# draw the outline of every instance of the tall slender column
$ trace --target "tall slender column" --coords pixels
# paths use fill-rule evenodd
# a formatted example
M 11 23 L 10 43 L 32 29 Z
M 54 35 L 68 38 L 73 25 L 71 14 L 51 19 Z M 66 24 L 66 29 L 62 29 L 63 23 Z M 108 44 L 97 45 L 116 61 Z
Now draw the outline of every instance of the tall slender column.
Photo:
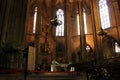
M 120 4 L 120 0 L 117 1 L 119 2 L 112 1 L 114 2 L 111 1 L 112 10 L 114 11 L 112 11 L 114 16 L 113 15 L 114 18 L 116 30 L 117 37 L 118 41 L 120 41 L 120 37 L 119 26 L 120 25 L 119 20 L 120 17 L 118 16 L 120 12 L 120 8 L 119 10 L 120 5 L 117 4 Z
M 52 30 L 51 35 L 53 39 L 52 44 L 54 45 L 52 46 L 53 48 L 51 55 L 51 60 L 55 60 L 56 58 L 56 39 L 55 41 L 56 37 L 56 27 L 52 25 L 51 24 Z M 51 10 L 50 17 L 51 19 L 55 17 L 54 13 L 55 11 L 55 7 L 54 9 L 55 5 L 55 0 L 51 0 L 51 3 L 50 10 L 51 8 L 50 12 Z
M 93 33 L 94 47 L 94 60 L 96 64 L 99 63 L 99 51 L 98 42 L 97 31 L 99 31 L 99 23 L 98 22 L 100 21 L 96 22 L 96 20 L 98 20 L 98 15 L 94 14 L 97 13 L 96 10 L 97 12 L 96 8 L 97 4 L 95 4 L 99 2 L 95 2 L 98 0 L 93 1 L 95 0 L 91 0 L 91 12 L 92 26 Z M 96 15 L 96 16 L 95 17 L 95 15 Z M 97 27 L 96 28 L 96 26 L 97 26 Z
M 0 17 L 1 15 L 0 22 L 0 39 L 2 43 L 5 39 L 6 37 L 6 31 L 7 27 L 5 25 L 8 20 L 9 11 L 10 7 L 11 4 L 10 4 L 12 1 L 8 4 L 8 1 L 6 0 L 2 1 L 1 0 L 0 13 Z
M 70 18 L 69 20 L 69 12 L 68 14 L 69 10 L 69 6 L 67 0 L 65 0 L 64 6 L 65 6 L 64 10 L 65 8 L 64 12 L 65 10 L 64 14 L 65 12 L 64 16 L 65 14 L 64 18 L 65 16 L 65 24 L 66 22 L 65 27 L 65 57 L 68 63 L 69 59 L 68 61 L 69 57 L 68 55 L 71 53 L 69 52 L 70 46 L 70 37 L 69 30 L 71 30 L 67 27 L 70 27 L 68 21 L 69 23 Z
M 25 26 L 26 22 L 26 18 L 27 8 L 27 4 L 28 0 L 23 0 L 22 3 L 22 7 L 21 8 L 22 10 L 20 16 L 22 16 L 20 20 L 21 23 L 20 26 L 19 30 L 21 31 L 19 39 L 21 44 L 23 44 L 25 47 L 24 41 L 25 43 L 25 38 L 26 28 L 26 24 Z
M 79 21 L 80 25 L 80 47 L 81 53 L 80 51 L 81 55 L 81 61 L 84 62 L 86 61 L 86 40 L 84 26 L 83 13 L 83 6 L 82 1 L 78 1 L 78 5 L 79 13 L 79 17 L 80 23 Z
M 0 31 L 1 29 L 0 34 L 0 39 L 2 42 L 5 41 L 3 42 L 10 41 L 8 42 L 15 41 L 19 43 L 21 38 L 22 41 L 24 37 L 23 36 L 25 35 L 20 35 L 24 33 L 25 25 L 25 18 L 26 16 L 21 15 L 23 11 L 25 15 L 26 13 L 25 5 L 27 4 L 27 3 L 24 4 L 25 1 L 26 3 L 28 1 L 26 0 L 24 0 L 24 1 L 24 2 L 23 1 L 23 0 L 20 1 L 8 0 L 9 1 L 4 0 L 4 1 L 2 0 L 0 3 L 3 5 L 0 5 L 0 13 L 1 11 L 0 16 L 1 16 L 0 21 Z M 21 32 L 22 30 L 23 32 L 23 33 Z
M 39 12 L 41 8 L 41 6 L 38 6 L 38 11 L 36 23 L 36 30 L 34 44 L 35 42 L 36 54 L 36 65 L 40 64 L 39 63 L 39 62 L 38 59 L 39 61 L 40 48 L 40 40 L 39 42 L 40 38 L 40 32 L 41 20 L 42 22 L 41 16 L 42 16 Z M 40 3 L 39 2 L 39 4 L 40 4 Z

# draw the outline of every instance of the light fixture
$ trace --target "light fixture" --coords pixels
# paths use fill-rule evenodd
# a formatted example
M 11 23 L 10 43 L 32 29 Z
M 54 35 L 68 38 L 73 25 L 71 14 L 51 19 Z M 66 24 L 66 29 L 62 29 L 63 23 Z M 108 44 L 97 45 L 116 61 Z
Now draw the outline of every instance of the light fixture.
M 98 36 L 103 36 L 107 34 L 105 31 L 103 31 L 102 27 L 100 32 L 98 32 Z
M 55 18 L 50 20 L 50 23 L 55 26 L 62 25 L 62 21 L 60 20 L 56 17 Z

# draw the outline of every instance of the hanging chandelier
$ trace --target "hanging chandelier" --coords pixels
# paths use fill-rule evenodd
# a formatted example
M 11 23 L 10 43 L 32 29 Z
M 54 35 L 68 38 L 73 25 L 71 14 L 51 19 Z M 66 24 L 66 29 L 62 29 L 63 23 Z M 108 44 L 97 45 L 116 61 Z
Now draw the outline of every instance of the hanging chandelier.
M 57 26 L 62 25 L 62 21 L 60 20 L 56 17 L 55 18 L 50 20 L 50 23 L 55 26 Z

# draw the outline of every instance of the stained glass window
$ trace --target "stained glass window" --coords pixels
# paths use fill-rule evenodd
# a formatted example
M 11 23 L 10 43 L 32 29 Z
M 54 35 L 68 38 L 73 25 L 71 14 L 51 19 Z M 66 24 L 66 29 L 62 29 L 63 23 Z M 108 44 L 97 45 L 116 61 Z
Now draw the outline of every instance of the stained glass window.
M 102 29 L 105 29 L 110 27 L 110 23 L 109 14 L 107 2 L 107 0 L 99 0 L 99 9 L 100 15 L 101 25 Z
M 57 25 L 56 30 L 56 36 L 64 36 L 64 13 L 62 9 L 58 9 L 56 13 L 57 17 L 58 20 L 62 21 L 62 24 L 61 25 Z

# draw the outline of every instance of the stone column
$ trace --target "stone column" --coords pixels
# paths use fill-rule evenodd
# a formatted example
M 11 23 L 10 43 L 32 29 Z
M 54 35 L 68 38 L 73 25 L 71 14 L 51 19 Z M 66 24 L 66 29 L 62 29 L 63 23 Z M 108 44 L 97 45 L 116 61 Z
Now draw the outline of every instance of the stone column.
M 71 7 L 69 3 L 68 2 L 67 0 L 64 5 L 65 7 L 64 18 L 65 16 L 65 57 L 68 63 L 71 59 L 70 60 L 71 50 L 71 35 L 72 37 L 71 32 L 71 26 L 72 28 L 71 24 L 70 20 L 71 22 L 71 18 L 70 7 Z
M 25 26 L 26 10 L 27 0 L 13 1 L 15 0 L 2 0 L 0 3 L 1 4 L 0 7 L 0 17 L 1 15 L 0 24 L 0 31 L 1 29 L 0 33 L 0 37 L 2 42 L 4 41 L 5 42 L 10 42 L 15 41 L 21 44 L 21 42 L 24 42 L 24 34 Z
M 81 58 L 80 63 L 81 61 L 84 62 L 86 61 L 86 39 L 84 27 L 83 13 L 83 6 L 82 1 L 78 1 L 78 5 L 79 13 L 79 17 L 80 23 L 79 21 L 80 25 L 80 47 L 81 53 L 80 51 L 81 55 Z
M 0 11 L 0 17 L 1 15 L 0 22 L 0 38 L 1 42 L 4 42 L 6 40 L 7 32 L 8 19 L 10 12 L 9 14 L 11 6 L 13 2 L 14 1 L 10 1 L 4 0 L 2 2 L 1 0 Z

